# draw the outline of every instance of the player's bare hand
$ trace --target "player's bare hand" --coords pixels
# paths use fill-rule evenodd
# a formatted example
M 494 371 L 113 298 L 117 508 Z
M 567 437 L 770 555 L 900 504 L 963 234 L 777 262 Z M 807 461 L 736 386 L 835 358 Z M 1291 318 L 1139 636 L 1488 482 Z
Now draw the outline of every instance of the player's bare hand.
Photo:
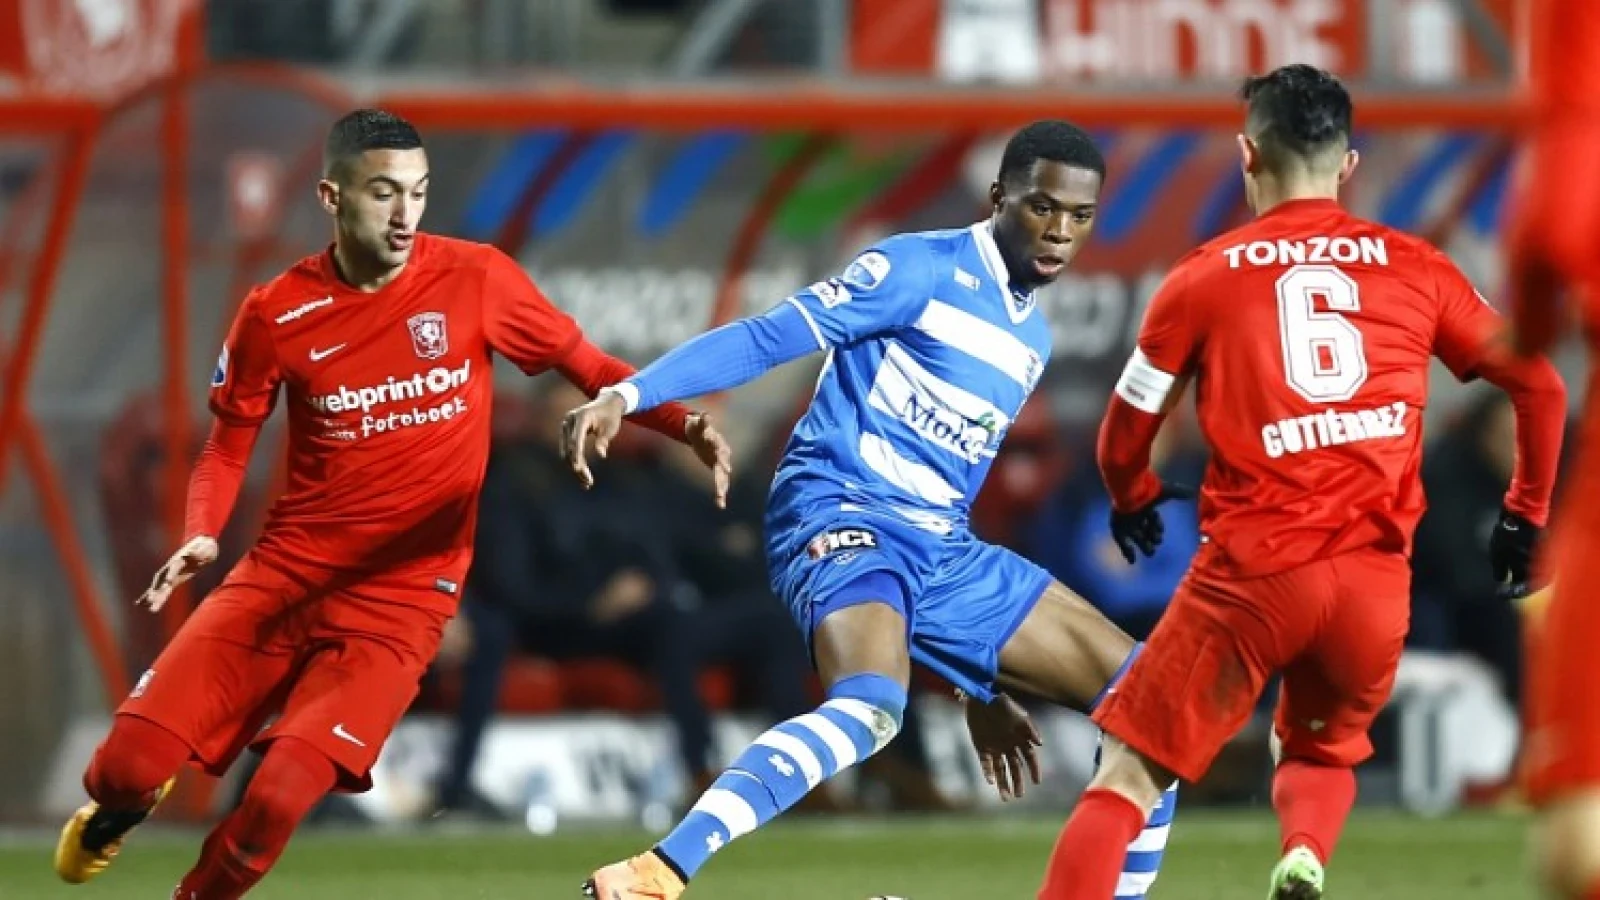
M 1017 701 L 1002 693 L 988 705 L 972 699 L 965 702 L 966 719 L 970 737 L 986 781 L 996 788 L 1002 801 L 1023 797 L 1029 779 L 1035 786 L 1041 782 L 1041 770 L 1037 751 L 1042 745 L 1040 734 L 1028 713 Z
M 135 604 L 146 606 L 153 612 L 159 611 L 166 603 L 175 589 L 180 585 L 189 580 L 202 568 L 215 560 L 219 552 L 217 541 L 210 536 L 200 535 L 189 540 L 155 573 L 150 586 L 137 600 Z
M 1146 557 L 1152 557 L 1164 539 L 1164 524 L 1158 508 L 1162 503 L 1176 499 L 1192 499 L 1195 495 L 1194 490 L 1186 486 L 1163 483 L 1161 491 L 1155 499 L 1139 509 L 1124 513 L 1113 509 L 1110 516 L 1110 527 L 1114 540 L 1126 561 L 1131 565 L 1135 563 L 1140 551 Z
M 694 451 L 701 462 L 712 471 L 715 501 L 718 508 L 725 508 L 732 478 L 732 449 L 722 434 L 715 428 L 709 414 L 701 412 L 690 416 L 686 430 L 686 442 Z
M 564 417 L 560 446 L 562 456 L 585 489 L 593 487 L 594 477 L 588 465 L 588 453 L 591 448 L 602 458 L 606 456 L 610 443 L 619 432 L 624 414 L 625 405 L 622 397 L 612 392 L 603 392 L 593 400 L 571 411 Z

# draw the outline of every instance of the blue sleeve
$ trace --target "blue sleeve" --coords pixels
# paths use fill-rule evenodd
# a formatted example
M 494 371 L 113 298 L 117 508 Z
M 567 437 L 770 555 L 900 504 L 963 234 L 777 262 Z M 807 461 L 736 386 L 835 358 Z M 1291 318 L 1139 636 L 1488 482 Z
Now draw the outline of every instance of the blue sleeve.
M 741 319 L 700 335 L 678 346 L 627 380 L 639 392 L 634 411 L 647 410 L 668 402 L 720 392 L 743 384 L 778 366 L 821 349 L 809 324 L 796 306 L 786 301 L 762 316 Z
M 847 344 L 874 334 L 914 324 L 932 296 L 927 246 L 918 238 L 896 235 L 857 257 L 841 275 L 802 289 L 762 316 L 739 320 L 699 336 L 673 349 L 624 383 L 637 391 L 637 403 L 630 401 L 630 412 L 644 411 L 665 403 L 719 392 L 744 384 L 773 368 L 813 352 Z
M 842 275 L 814 284 L 792 296 L 788 301 L 802 312 L 815 332 L 818 343 L 833 347 L 845 345 L 876 334 L 914 324 L 929 304 L 932 285 L 930 251 L 922 237 L 899 235 L 887 239 L 861 254 L 846 267 Z

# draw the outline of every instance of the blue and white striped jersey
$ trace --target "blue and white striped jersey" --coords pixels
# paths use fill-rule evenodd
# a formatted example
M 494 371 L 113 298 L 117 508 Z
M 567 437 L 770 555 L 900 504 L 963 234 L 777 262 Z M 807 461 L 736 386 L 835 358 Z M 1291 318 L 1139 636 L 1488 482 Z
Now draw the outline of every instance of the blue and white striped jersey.
M 776 518 L 814 504 L 841 503 L 896 511 L 929 530 L 946 531 L 963 525 L 1006 431 L 1039 381 L 1051 347 L 1050 329 L 1031 295 L 1015 292 L 987 221 L 962 229 L 890 236 L 854 260 L 840 276 L 813 285 L 785 301 L 801 312 L 819 348 L 830 351 L 810 407 L 796 427 L 776 474 L 771 515 Z

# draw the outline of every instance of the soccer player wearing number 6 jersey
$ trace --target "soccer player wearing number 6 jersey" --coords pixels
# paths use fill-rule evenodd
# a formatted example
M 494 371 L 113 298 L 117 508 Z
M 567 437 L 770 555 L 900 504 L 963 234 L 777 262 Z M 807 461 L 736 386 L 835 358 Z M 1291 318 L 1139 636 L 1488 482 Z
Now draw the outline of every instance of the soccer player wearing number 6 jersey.
M 1517 360 L 1500 342 L 1501 320 L 1443 254 L 1415 237 L 1354 217 L 1339 206 L 1336 195 L 1359 161 L 1349 144 L 1353 102 L 1336 78 L 1308 66 L 1290 66 L 1246 83 L 1247 123 L 1239 144 L 1254 222 L 1204 245 L 1179 262 L 1153 298 L 1132 356 L 1102 422 L 1098 459 L 1114 505 L 1112 527 L 1119 540 L 1157 535 L 1162 484 L 1148 469 L 1150 446 L 1167 412 L 1192 378 L 1202 429 L 1213 451 L 1201 496 L 1202 548 L 1143 653 L 1094 718 L 1108 734 L 1105 762 L 1060 836 L 1040 898 L 1048 900 L 1105 900 L 1113 895 L 1124 847 L 1170 780 L 1201 778 L 1221 746 L 1244 725 L 1270 676 L 1284 674 L 1274 729 L 1278 763 L 1272 786 L 1283 851 L 1268 888 L 1274 900 L 1321 898 L 1325 870 L 1356 794 L 1353 768 L 1371 755 L 1368 727 L 1389 696 L 1409 619 L 1409 551 L 1424 501 L 1419 475 L 1430 357 L 1437 356 L 1460 380 L 1482 377 L 1509 392 L 1517 414 L 1517 463 L 1489 556 L 1503 581 L 1526 581 L 1530 542 L 1513 536 L 1534 533 L 1545 522 L 1559 454 L 1565 408 L 1564 386 L 1547 360 Z

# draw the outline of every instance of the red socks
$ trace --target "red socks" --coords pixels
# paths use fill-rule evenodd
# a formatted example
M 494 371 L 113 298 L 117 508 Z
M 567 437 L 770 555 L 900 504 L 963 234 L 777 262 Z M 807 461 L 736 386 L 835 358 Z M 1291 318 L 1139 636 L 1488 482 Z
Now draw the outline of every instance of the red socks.
M 1356 778 L 1351 768 L 1324 766 L 1302 761 L 1288 760 L 1278 766 L 1273 779 L 1272 800 L 1279 819 L 1283 852 L 1300 845 L 1307 847 L 1325 864 L 1330 860 L 1356 797 Z
M 109 735 L 96 751 L 84 776 L 83 784 L 89 796 L 106 809 L 116 811 L 142 810 L 153 802 L 156 791 L 190 759 L 191 751 L 188 745 L 170 731 L 148 720 L 130 715 L 116 715 Z
M 1114 895 L 1121 875 L 1128 845 L 1141 833 L 1147 817 L 1133 802 L 1120 794 L 1103 788 L 1093 788 L 1084 793 L 1064 827 L 1052 852 L 1037 900 L 1104 900 Z
M 236 900 L 261 880 L 283 852 L 300 821 L 335 786 L 339 773 L 330 759 L 306 742 L 287 736 L 272 742 L 260 768 L 251 780 L 237 809 L 220 823 L 205 840 L 199 861 L 181 882 L 173 900 Z

